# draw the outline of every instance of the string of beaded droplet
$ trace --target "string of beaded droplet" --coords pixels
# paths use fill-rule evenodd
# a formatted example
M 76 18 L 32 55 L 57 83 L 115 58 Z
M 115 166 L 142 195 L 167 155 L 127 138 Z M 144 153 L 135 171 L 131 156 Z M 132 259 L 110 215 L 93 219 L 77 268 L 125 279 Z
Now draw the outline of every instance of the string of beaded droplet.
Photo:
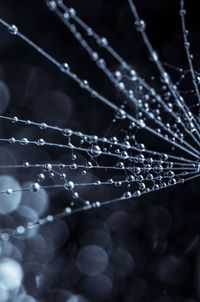
M 75 213 L 100 207 L 103 205 L 107 205 L 119 201 L 128 200 L 128 199 L 140 197 L 141 195 L 145 194 L 164 188 L 176 185 L 178 183 L 182 183 L 200 176 L 200 174 L 196 174 L 185 178 L 185 180 L 181 179 L 177 182 L 173 180 L 164 185 L 160 186 L 158 184 L 154 184 L 154 185 L 151 189 L 149 188 L 137 190 L 133 192 L 127 191 L 120 197 L 113 199 L 101 202 L 97 201 L 93 202 L 87 201 L 89 200 L 84 201 L 84 206 L 78 208 L 74 208 L 71 206 L 67 206 L 63 211 L 58 214 L 54 215 L 49 215 L 34 222 L 30 222 L 25 225 L 19 225 L 16 229 L 9 232 L 1 232 L 0 237 L 1 240 L 6 241 L 13 237 L 20 238 L 19 236 L 24 234 L 26 231 L 55 221 L 55 219 L 60 218 L 71 215 Z M 38 183 L 34 183 L 30 189 L 24 189 L 27 190 L 31 190 L 34 192 L 38 192 L 42 187 Z M 65 187 L 68 190 L 74 188 L 74 184 L 69 182 Z M 12 193 L 11 189 L 8 189 L 7 194 L 12 194 L 14 191 L 14 189 Z M 54 187 L 56 186 L 51 186 Z
M 199 131 L 200 127 L 198 121 L 189 109 L 189 108 L 183 98 L 180 94 L 177 88 L 173 83 L 169 75 L 166 71 L 157 54 L 153 48 L 145 30 L 147 26 L 144 26 L 145 22 L 139 17 L 137 10 L 132 0 L 128 0 L 131 10 L 135 18 L 136 29 L 141 23 L 141 25 L 138 29 L 138 30 L 141 34 L 144 42 L 159 72 L 174 99 L 175 102 L 179 108 L 183 113 L 188 122 L 191 127 L 191 130 L 197 134 L 197 135 L 199 139 Z M 181 5 L 184 3 L 182 0 Z
M 54 221 L 57 217 L 61 217 L 82 211 L 143 195 L 153 191 L 172 186 L 200 176 L 199 153 L 198 148 L 200 144 L 200 129 L 196 117 L 190 110 L 177 88 L 178 84 L 174 85 L 169 75 L 165 70 L 150 42 L 145 31 L 146 26 L 144 21 L 140 19 L 133 2 L 128 0 L 136 20 L 136 28 L 141 34 L 153 60 L 159 69 L 164 86 L 162 87 L 165 92 L 165 98 L 159 94 L 126 63 L 109 44 L 105 37 L 101 38 L 78 17 L 75 10 L 66 6 L 61 0 L 47 2 L 49 8 L 56 13 L 64 22 L 90 56 L 115 86 L 127 98 L 123 105 L 119 107 L 91 87 L 87 80 L 82 80 L 71 71 L 67 63 L 60 63 L 19 31 L 16 25 L 10 25 L 0 18 L 0 23 L 8 29 L 11 34 L 17 36 L 28 44 L 57 67 L 65 74 L 78 83 L 81 88 L 87 90 L 90 94 L 115 111 L 115 120 L 128 120 L 128 127 L 123 138 L 111 137 L 112 138 L 94 136 L 71 130 L 23 119 L 16 117 L 0 116 L 0 118 L 15 123 L 21 123 L 26 125 L 39 127 L 41 131 L 49 129 L 60 132 L 64 137 L 64 143 L 58 143 L 49 141 L 42 137 L 33 140 L 26 137 L 20 138 L 13 137 L 9 138 L 0 138 L 1 142 L 8 143 L 12 145 L 19 144 L 23 146 L 33 145 L 37 148 L 48 147 L 67 149 L 71 154 L 71 161 L 60 163 L 32 163 L 26 162 L 13 165 L 2 165 L 0 168 L 15 169 L 32 169 L 36 170 L 35 181 L 28 187 L 18 189 L 8 188 L 0 193 L 10 195 L 19 191 L 36 192 L 43 190 L 65 190 L 71 194 L 72 201 L 60 212 L 53 215 L 49 215 L 34 222 L 28 222 L 25 226 L 20 225 L 14 230 L 7 232 L 2 232 L 0 236 L 1 240 L 7 240 L 12 236 L 19 236 L 24 234 L 26 230 Z M 138 143 L 136 136 L 141 129 L 146 130 L 157 137 L 173 145 L 173 152 L 175 147 L 184 152 L 184 157 L 174 154 L 168 154 L 147 149 L 143 143 Z M 120 69 L 112 73 L 107 67 L 105 60 L 99 57 L 99 54 L 92 49 L 77 29 L 72 20 L 76 21 L 88 34 L 96 40 L 98 46 L 104 47 L 120 64 Z M 116 198 L 93 201 L 87 200 L 78 192 L 78 188 L 94 186 L 98 188 L 104 186 L 115 187 Z M 103 170 L 118 173 L 114 178 L 102 178 L 95 181 L 73 181 L 73 172 L 78 171 L 83 177 L 91 170 L 96 172 Z M 126 80 L 138 83 L 139 97 L 135 94 L 133 89 L 127 90 Z M 134 104 L 138 110 L 136 116 L 132 116 L 128 111 L 129 102 Z M 189 61 L 190 69 L 193 79 L 193 85 L 197 84 L 196 79 L 197 74 L 194 70 Z M 83 164 L 78 163 L 80 151 L 87 158 Z M 181 13 L 183 29 L 185 30 L 185 13 Z M 170 115 L 174 120 L 174 127 L 167 120 Z M 163 111 L 169 115 L 165 120 L 162 116 Z M 71 178 L 67 177 L 67 172 L 70 168 Z M 175 104 L 165 101 L 170 99 L 174 100 Z M 123 194 L 117 190 L 123 187 Z M 181 4 L 183 10 L 183 0 Z M 195 89 L 198 95 L 197 87 Z
M 186 113 L 186 120 L 190 122 L 185 124 L 185 121 L 181 119 L 180 115 L 181 114 L 177 115 L 172 108 L 172 103 L 168 103 L 168 105 L 162 100 L 161 96 L 156 93 L 143 79 L 139 77 L 135 71 L 112 49 L 108 43 L 107 39 L 105 37 L 101 38 L 76 15 L 76 11 L 72 8 L 68 8 L 62 1 L 47 1 L 48 7 L 57 14 L 68 28 L 74 35 L 76 39 L 80 42 L 81 46 L 87 51 L 92 59 L 96 62 L 97 66 L 101 68 L 108 77 L 122 93 L 138 107 L 139 107 L 141 111 L 140 114 L 144 114 L 148 118 L 149 118 L 155 122 L 164 130 L 171 134 L 173 138 L 177 139 L 177 133 L 173 133 L 173 131 L 171 131 L 171 127 L 166 127 L 164 123 L 161 123 L 160 116 L 155 115 L 154 111 L 160 112 L 159 108 L 153 111 L 150 110 L 149 105 L 149 99 L 153 97 L 156 98 L 157 103 L 162 106 L 162 110 L 163 109 L 173 117 L 178 124 L 176 124 L 176 129 L 177 131 L 177 126 L 181 125 L 184 130 L 189 134 L 199 147 L 199 130 L 196 128 L 194 123 L 192 122 L 193 116 L 188 117 L 186 112 L 183 110 L 185 116 Z M 147 88 L 145 89 L 151 93 L 145 95 L 146 100 L 146 104 L 141 104 L 141 100 L 138 101 L 134 96 L 132 89 L 128 91 L 125 84 L 122 80 L 123 73 L 116 71 L 113 76 L 111 71 L 107 68 L 106 63 L 104 59 L 99 57 L 99 54 L 92 49 L 85 40 L 75 26 L 70 20 L 74 19 L 88 34 L 94 38 L 99 46 L 103 47 L 109 51 L 118 61 L 121 65 L 122 69 L 126 69 L 130 75 L 129 79 L 133 81 L 138 81 L 140 84 L 142 89 Z M 142 32 L 146 29 L 145 22 L 138 17 L 136 21 L 136 29 Z M 158 55 L 154 50 L 152 53 L 152 57 L 154 61 L 158 61 Z M 164 80 L 169 78 L 169 76 L 163 68 Z M 185 144 L 182 133 L 180 133 L 181 142 Z M 196 132 L 195 135 L 197 135 L 198 139 L 194 136 L 192 132 Z M 64 11 L 62 12 L 58 11 L 60 7 Z M 181 105 L 179 108 L 183 109 Z M 170 96 L 172 94 L 169 92 Z
M 146 83 L 144 79 L 140 78 L 137 74 L 135 70 L 131 69 L 131 67 L 112 49 L 108 43 L 108 41 L 105 37 L 101 38 L 76 15 L 76 11 L 72 8 L 68 8 L 62 1 L 47 1 L 47 5 L 49 6 L 50 10 L 54 11 L 59 16 L 70 31 L 74 34 L 75 38 L 79 41 L 83 48 L 88 52 L 90 56 L 105 73 L 108 77 L 115 85 L 118 88 L 123 92 L 130 98 L 130 96 L 125 88 L 125 83 L 121 81 L 122 79 L 122 74 L 120 71 L 116 71 L 113 75 L 107 67 L 104 59 L 100 58 L 98 53 L 93 51 L 86 41 L 78 31 L 76 27 L 70 20 L 72 19 L 76 21 L 88 34 L 94 38 L 99 46 L 103 47 L 109 51 L 118 61 L 121 65 L 122 68 L 127 70 L 130 77 L 127 77 L 133 81 L 138 81 L 142 88 L 146 88 L 150 93 L 150 97 L 152 93 L 159 104 L 161 104 L 164 110 L 172 115 L 175 119 L 175 122 L 179 120 L 179 124 L 187 130 L 188 125 L 184 124 L 179 115 L 175 114 L 170 105 L 167 106 L 160 96 Z M 144 31 L 146 26 L 144 20 L 136 20 L 136 29 L 139 31 Z M 190 119 L 190 126 L 188 129 L 188 134 L 191 135 L 191 130 L 198 131 L 191 122 L 191 117 Z M 152 54 L 153 61 L 158 61 L 158 56 L 155 50 Z M 63 12 L 60 12 L 58 8 L 62 8 Z M 168 77 L 168 75 L 165 70 L 165 77 Z M 136 104 L 138 104 L 136 100 L 132 99 Z M 198 138 L 199 136 L 199 130 L 198 132 Z M 131 95 L 134 93 L 132 91 Z
M 133 122 L 137 127 L 142 128 L 146 130 L 160 138 L 168 142 L 174 146 L 180 149 L 196 158 L 199 158 L 199 151 L 195 148 L 189 143 L 184 140 L 183 135 L 180 135 L 178 129 L 176 134 L 170 130 L 170 124 L 167 122 L 166 126 L 162 123 L 162 119 L 159 114 L 157 121 L 161 127 L 171 134 L 172 138 L 167 134 L 163 134 L 160 128 L 156 129 L 146 125 L 146 118 L 144 118 L 142 112 L 139 112 L 139 118 L 135 118 L 124 110 L 117 106 L 109 100 L 92 88 L 89 85 L 88 81 L 80 79 L 77 75 L 70 71 L 70 67 L 67 63 L 61 64 L 47 53 L 39 47 L 24 35 L 18 31 L 16 31 L 16 26 L 10 25 L 5 22 L 0 20 L 0 21 L 12 34 L 17 35 L 23 40 L 36 50 L 55 65 L 60 68 L 61 71 L 66 74 L 76 82 L 80 85 L 81 88 L 87 90 L 91 95 L 99 100 L 111 108 L 115 110 L 117 119 L 127 119 Z M 156 116 L 146 108 L 146 113 L 153 122 Z M 199 144 L 196 138 L 191 134 L 192 138 L 194 138 L 194 142 Z M 178 128 L 176 123 L 174 128 Z
M 77 208 L 77 203 L 71 202 L 66 208 L 56 215 L 50 215 L 35 222 L 30 222 L 23 226 L 19 226 L 14 230 L 9 233 L 2 232 L 1 239 L 8 240 L 10 236 L 16 236 L 23 235 L 27 229 L 31 229 L 47 223 L 52 222 L 58 217 L 62 217 L 83 210 L 87 210 L 120 200 L 129 199 L 133 197 L 138 197 L 143 194 L 181 183 L 199 174 L 199 164 L 188 159 L 175 157 L 162 153 L 146 150 L 144 146 L 140 149 L 132 144 L 127 140 L 120 142 L 115 136 L 109 139 L 85 134 L 69 129 L 64 129 L 42 123 L 38 123 L 28 120 L 23 120 L 16 117 L 12 118 L 4 116 L 0 117 L 6 121 L 14 123 L 22 123 L 28 126 L 34 126 L 39 128 L 42 132 L 48 129 L 60 132 L 64 139 L 70 137 L 70 143 L 61 145 L 55 143 L 47 142 L 42 138 L 31 142 L 28 138 L 17 139 L 13 137 L 9 139 L 2 139 L 0 140 L 12 144 L 17 144 L 26 145 L 33 144 L 37 147 L 42 147 L 46 145 L 56 147 L 68 148 L 73 151 L 71 162 L 65 163 L 51 163 L 37 164 L 26 162 L 22 164 L 0 166 L 0 168 L 14 169 L 16 168 L 41 170 L 36 175 L 36 182 L 25 188 L 18 190 L 9 188 L 5 191 L 0 192 L 0 194 L 6 194 L 10 195 L 18 191 L 37 192 L 42 189 L 49 190 L 63 189 L 71 192 L 72 199 L 82 201 Z M 125 193 L 112 200 L 91 202 L 82 198 L 76 190 L 82 186 L 106 186 L 115 186 L 116 189 L 124 186 Z M 126 175 L 117 179 L 107 179 L 90 182 L 82 182 L 76 183 L 66 177 L 65 170 L 69 168 L 72 172 L 79 169 L 82 175 L 86 175 L 88 170 L 95 170 L 102 169 L 122 172 Z M 86 153 L 92 161 L 88 161 L 84 164 L 77 164 L 78 157 L 74 152 L 79 151 Z M 103 157 L 114 157 L 116 160 L 112 166 L 98 164 L 98 158 Z M 45 180 L 52 180 L 58 177 L 57 183 L 50 185 L 42 185 Z M 74 136 L 79 138 L 79 143 L 76 147 L 73 143 Z M 136 152 L 140 152 L 135 155 L 132 154 Z M 87 146 L 82 147 L 85 143 Z

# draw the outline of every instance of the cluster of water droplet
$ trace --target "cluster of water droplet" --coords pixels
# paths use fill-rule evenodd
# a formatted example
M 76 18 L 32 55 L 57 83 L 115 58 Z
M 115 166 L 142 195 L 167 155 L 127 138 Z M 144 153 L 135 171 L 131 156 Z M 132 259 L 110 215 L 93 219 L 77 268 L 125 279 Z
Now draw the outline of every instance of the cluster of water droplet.
M 38 127 L 41 131 L 41 137 L 33 140 L 26 137 L 1 138 L 2 142 L 15 145 L 54 148 L 59 148 L 71 154 L 71 159 L 62 163 L 52 162 L 42 164 L 29 162 L 19 163 L 12 168 L 24 169 L 36 169 L 35 178 L 28 188 L 8 188 L 0 192 L 2 196 L 5 194 L 10 195 L 24 191 L 32 192 L 36 194 L 42 190 L 65 190 L 69 200 L 64 209 L 55 215 L 49 215 L 34 222 L 29 223 L 25 226 L 20 226 L 11 233 L 15 235 L 24 233 L 26 229 L 54 221 L 55 217 L 69 215 L 75 212 L 98 207 L 105 204 L 134 197 L 180 183 L 197 176 L 199 165 L 200 128 L 196 117 L 191 111 L 179 91 L 179 86 L 187 73 L 182 69 L 177 69 L 181 74 L 181 78 L 177 83 L 173 84 L 169 74 L 160 61 L 157 53 L 153 48 L 146 34 L 146 24 L 138 15 L 134 4 L 130 1 L 132 11 L 136 18 L 135 25 L 137 31 L 141 34 L 150 53 L 151 60 L 156 64 L 160 73 L 161 91 L 157 92 L 152 84 L 147 83 L 110 45 L 106 37 L 101 37 L 97 34 L 78 17 L 75 9 L 67 7 L 62 0 L 46 1 L 49 9 L 57 14 L 97 66 L 103 71 L 113 85 L 124 96 L 122 104 L 118 105 L 91 87 L 88 80 L 79 78 L 71 69 L 68 63 L 60 63 L 18 31 L 17 25 L 10 25 L 3 21 L 1 23 L 6 26 L 10 34 L 18 36 L 60 69 L 64 75 L 68 76 L 93 97 L 100 101 L 113 110 L 112 119 L 113 127 L 117 124 L 121 125 L 121 130 L 118 135 L 110 137 L 100 137 L 54 126 L 14 117 L 1 116 L 1 118 L 15 124 Z M 98 193 L 98 188 L 109 187 L 113 195 L 113 199 L 106 199 L 106 193 L 103 200 L 97 200 L 98 194 L 91 201 L 82 194 L 81 188 L 95 187 Z M 163 150 L 151 150 L 144 145 L 143 140 L 147 135 L 165 142 Z M 45 138 L 42 131 L 51 129 L 62 135 L 63 143 L 52 142 Z M 109 67 L 104 57 L 100 55 L 102 47 L 117 61 L 119 67 L 113 71 Z M 184 31 L 184 39 L 186 51 L 189 51 L 189 43 L 187 39 L 188 32 Z M 8 233 L 4 232 L 0 235 L 3 240 L 9 237 Z M 89 38 L 96 42 L 96 48 L 90 46 Z M 180 16 L 184 19 L 185 11 L 181 7 Z M 194 76 L 192 83 L 196 84 Z M 104 175 L 98 171 L 105 171 Z M 130 110 L 135 107 L 134 113 Z M 77 28 L 81 27 L 83 33 Z M 193 70 L 193 76 L 197 74 Z M 152 77 L 153 83 L 156 78 Z

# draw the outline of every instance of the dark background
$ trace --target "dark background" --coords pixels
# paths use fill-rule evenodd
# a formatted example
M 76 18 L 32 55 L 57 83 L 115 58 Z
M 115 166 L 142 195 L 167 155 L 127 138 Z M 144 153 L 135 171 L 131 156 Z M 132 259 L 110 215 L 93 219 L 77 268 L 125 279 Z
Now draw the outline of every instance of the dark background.
M 137 200 L 120 203 L 86 213 L 81 213 L 65 220 L 68 226 L 68 241 L 51 251 L 40 255 L 38 250 L 35 259 L 24 258 L 23 263 L 26 276 L 24 283 L 28 292 L 40 301 L 74 302 L 84 300 L 68 300 L 71 294 L 83 295 L 89 301 L 140 301 L 171 302 L 175 301 L 194 302 L 200 300 L 200 265 L 199 234 L 200 228 L 199 180 L 149 194 Z M 94 100 L 69 79 L 59 72 L 56 68 L 17 38 L 9 35 L 6 30 L 0 28 L 0 78 L 9 88 L 11 97 L 10 102 L 3 114 L 10 116 L 17 115 L 18 117 L 70 128 L 92 134 L 104 136 L 114 114 L 108 108 Z M 121 97 L 90 60 L 85 52 L 53 13 L 48 10 L 44 2 L 39 0 L 0 0 L 0 16 L 9 23 L 16 24 L 21 31 L 61 62 L 67 61 L 73 70 L 82 78 L 87 78 L 92 86 L 108 97 L 120 101 Z M 80 17 L 99 34 L 107 37 L 114 49 L 143 76 L 148 79 L 153 74 L 157 74 L 139 34 L 135 30 L 131 13 L 127 1 L 113 0 L 88 0 L 82 1 L 72 0 L 66 4 L 75 8 Z M 147 31 L 155 48 L 159 53 L 162 60 L 179 67 L 187 66 L 183 45 L 179 13 L 179 1 L 167 0 L 137 0 L 135 3 L 141 16 L 147 22 Z M 81 241 L 85 232 L 97 228 L 110 235 L 112 248 L 108 246 L 109 266 L 105 274 L 109 279 L 97 279 L 78 274 L 75 262 L 77 255 L 84 244 L 98 244 L 98 239 L 91 237 Z M 194 63 L 198 72 L 200 56 L 200 45 L 199 41 L 200 29 L 199 14 L 197 1 L 186 1 L 187 15 L 187 26 L 190 32 L 191 50 L 195 56 Z M 32 148 L 28 152 L 16 147 L 14 152 L 18 160 L 39 161 L 60 159 L 64 155 L 55 150 L 45 150 L 45 154 Z M 16 128 L 1 120 L 0 137 L 31 134 L 34 139 L 39 135 L 38 130 L 32 130 L 16 126 Z M 117 248 L 122 248 L 132 256 L 134 264 L 128 273 L 126 256 L 117 256 Z M 35 275 L 45 267 L 43 278 L 39 289 L 35 283 Z M 16 172 L 19 180 L 30 179 L 35 175 Z M 46 136 L 56 141 L 61 139 L 51 132 Z M 114 70 L 117 66 L 110 61 L 110 67 Z M 117 135 L 117 130 L 112 128 L 110 133 Z M 156 150 L 156 145 L 151 141 L 151 147 Z M 56 207 L 51 204 L 50 213 Z M 176 73 L 172 71 L 172 77 L 176 78 Z M 63 98 L 67 105 L 63 108 Z M 58 201 L 53 194 L 53 200 Z M 46 260 L 44 255 L 48 255 Z

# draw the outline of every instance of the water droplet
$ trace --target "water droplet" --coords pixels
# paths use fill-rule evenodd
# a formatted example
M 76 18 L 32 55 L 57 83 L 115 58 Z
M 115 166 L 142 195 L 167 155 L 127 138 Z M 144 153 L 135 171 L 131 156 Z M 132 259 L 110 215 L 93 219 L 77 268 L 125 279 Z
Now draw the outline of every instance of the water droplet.
M 15 35 L 19 34 L 18 33 L 18 29 L 17 26 L 13 24 L 14 25 L 10 25 L 8 29 L 10 34 Z
M 89 150 L 89 154 L 93 157 L 97 157 L 101 155 L 102 153 L 102 152 L 99 146 L 97 145 L 92 145 L 90 149 Z
M 146 29 L 146 25 L 144 20 L 138 20 L 140 21 L 135 21 L 136 30 L 140 32 L 144 31 Z

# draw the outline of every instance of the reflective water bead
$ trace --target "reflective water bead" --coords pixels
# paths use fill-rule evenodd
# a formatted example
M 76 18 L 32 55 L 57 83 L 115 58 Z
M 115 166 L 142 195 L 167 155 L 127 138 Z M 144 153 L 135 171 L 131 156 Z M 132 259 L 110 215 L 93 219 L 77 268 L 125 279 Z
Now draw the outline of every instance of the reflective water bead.
M 26 168 L 28 168 L 30 166 L 29 162 L 25 162 L 24 164 L 23 162 L 23 166 Z
M 118 162 L 116 165 L 117 168 L 123 169 L 124 167 L 124 163 L 122 162 Z
M 40 138 L 37 142 L 38 147 L 39 146 L 41 146 L 45 145 L 45 143 L 44 139 Z
M 4 241 L 8 241 L 10 237 L 11 236 L 7 233 L 2 233 L 0 236 L 0 238 Z
M 146 29 L 146 25 L 144 20 L 138 20 L 140 21 L 135 21 L 135 26 L 137 31 L 141 32 L 145 30 Z
M 140 190 L 144 190 L 146 188 L 145 184 L 141 182 L 140 184 L 139 182 L 139 188 Z
M 132 197 L 132 193 L 129 191 L 128 191 L 124 193 L 122 197 L 126 199 L 128 199 Z
M 163 78 L 164 82 L 168 84 L 169 82 L 169 76 L 167 72 L 164 72 L 163 74 Z
M 124 110 L 120 109 L 118 109 L 115 114 L 115 118 L 120 119 L 125 119 L 126 117 L 126 112 Z
M 30 141 L 26 138 L 22 138 L 24 139 L 21 139 L 20 143 L 23 145 L 27 145 L 29 142 Z
M 159 173 L 163 171 L 163 166 L 161 165 L 157 165 L 153 167 L 153 171 L 157 173 Z
M 190 43 L 189 42 L 185 42 L 184 44 L 185 48 L 190 48 Z
M 77 164 L 74 163 L 70 165 L 70 168 L 75 170 L 76 168 L 77 170 Z
M 121 90 L 123 90 L 121 91 L 125 90 L 125 84 L 122 82 L 120 82 L 116 84 L 116 88 L 117 87 Z
M 56 1 L 52 0 L 51 1 L 47 1 L 47 6 L 48 6 L 51 11 L 52 9 L 52 11 L 56 9 L 57 7 Z
M 129 175 L 126 179 L 128 179 L 126 180 L 131 182 L 135 180 L 135 177 L 133 175 Z
M 68 190 L 73 190 L 75 186 L 74 182 L 72 181 L 67 181 L 64 185 L 65 189 Z
M 78 157 L 74 154 L 72 154 L 72 160 L 76 160 L 77 158 Z
M 176 179 L 175 178 L 171 178 L 168 183 L 171 185 L 175 185 L 176 183 Z
M 143 163 L 145 160 L 145 158 L 143 154 L 140 154 L 136 156 L 136 159 L 138 163 Z
M 11 188 L 7 189 L 6 193 L 9 195 L 13 193 L 13 189 L 9 189 Z
M 93 35 L 93 31 L 91 27 L 90 29 L 89 26 L 86 31 L 88 36 L 92 36 Z
M 66 174 L 65 173 L 61 173 L 60 176 L 61 179 L 66 179 Z
M 31 190 L 34 192 L 38 192 L 40 190 L 40 186 L 39 183 L 35 183 L 31 185 Z
M 118 70 L 114 72 L 114 77 L 119 80 L 121 80 L 122 76 L 122 73 Z
M 41 123 L 39 126 L 39 128 L 43 130 L 47 128 L 47 124 L 45 123 Z
M 60 66 L 60 70 L 64 73 L 68 72 L 70 69 L 69 65 L 67 64 L 69 63 L 64 62 L 66 63 L 61 64 Z
M 70 129 L 63 129 L 62 134 L 65 136 L 71 136 L 73 133 L 74 132 Z
M 180 11 L 180 16 L 182 16 L 186 15 L 186 10 L 184 9 L 180 9 L 179 13 Z
M 76 14 L 76 10 L 73 8 L 69 8 L 69 13 L 70 17 L 74 17 Z
M 53 222 L 54 221 L 54 217 L 52 215 L 48 215 L 46 218 L 47 221 L 49 222 Z
M 158 61 L 158 56 L 157 52 L 153 51 L 152 54 L 152 58 L 155 62 Z
M 87 162 L 85 165 L 85 167 L 90 168 L 94 167 L 93 166 L 91 162 Z
M 100 38 L 97 42 L 99 45 L 104 47 L 108 45 L 108 42 L 106 38 L 105 37 L 101 37 L 103 38 Z
M 139 126 L 142 128 L 144 128 L 146 125 L 144 121 L 145 120 L 140 119 L 139 122 Z
M 161 154 L 161 159 L 165 161 L 169 160 L 168 159 L 168 155 L 164 153 L 165 154 Z
M 92 58 L 95 62 L 96 61 L 99 59 L 99 56 L 97 52 L 92 52 Z
M 129 142 L 130 141 L 124 141 L 122 147 L 124 149 L 130 149 L 131 147 L 131 146 Z
M 79 196 L 78 192 L 73 192 L 72 197 L 73 199 L 77 199 Z
M 141 171 L 142 170 L 138 167 L 133 167 L 133 172 L 137 174 L 139 174 Z
M 28 230 L 29 229 L 33 229 L 34 227 L 34 223 L 32 222 L 28 222 L 27 225 Z
M 65 213 L 68 215 L 70 215 L 72 211 L 73 210 L 69 207 L 66 207 L 65 209 Z
M 50 178 L 54 178 L 54 173 L 52 172 L 50 172 L 49 175 Z
M 134 192 L 133 195 L 135 197 L 140 197 L 141 195 L 141 194 L 140 190 L 138 190 Z
M 19 121 L 18 117 L 16 116 L 15 115 L 12 119 L 12 122 L 15 123 Z
M 45 164 L 43 169 L 45 170 L 43 171 L 49 171 L 47 172 L 51 171 L 52 167 L 53 166 L 49 163 L 47 164 Z
M 18 30 L 17 26 L 13 24 L 14 25 L 11 25 L 8 27 L 9 33 L 13 35 L 17 35 L 18 34 Z
M 17 140 L 13 137 L 9 139 L 9 143 L 15 143 L 16 141 Z
M 45 175 L 43 173 L 39 173 L 41 174 L 38 174 L 38 181 L 44 181 L 45 179 Z
M 25 232 L 25 228 L 22 226 L 18 226 L 16 231 L 17 231 L 18 234 L 23 234 Z
M 101 203 L 98 201 L 95 202 L 96 207 L 101 207 Z
M 157 190 L 161 187 L 157 184 L 154 184 L 152 188 L 155 190 Z
M 101 155 L 102 153 L 101 148 L 97 145 L 92 145 L 90 149 L 89 150 L 89 154 L 93 157 L 97 157 Z
M 168 177 L 173 178 L 174 176 L 174 172 L 171 170 L 170 170 L 166 173 Z
M 147 174 L 146 179 L 149 180 L 153 180 L 153 178 L 154 178 L 152 174 Z

